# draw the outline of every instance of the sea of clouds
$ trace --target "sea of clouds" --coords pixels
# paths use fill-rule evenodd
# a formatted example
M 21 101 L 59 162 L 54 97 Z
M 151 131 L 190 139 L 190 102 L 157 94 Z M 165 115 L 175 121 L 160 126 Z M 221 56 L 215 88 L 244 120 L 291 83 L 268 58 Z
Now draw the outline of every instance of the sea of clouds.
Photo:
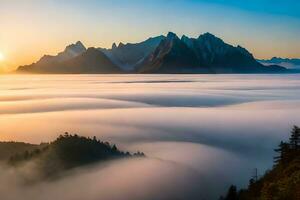
M 300 75 L 294 75 L 10 75 L 0 76 L 0 140 L 11 140 L 35 143 L 51 141 L 65 131 L 82 135 L 93 136 L 116 144 L 122 149 L 132 151 L 142 151 L 148 156 L 143 159 L 121 160 L 74 170 L 64 178 L 53 182 L 43 182 L 32 185 L 24 185 L 17 171 L 3 166 L 0 175 L 0 198 L 9 200 L 20 199 L 30 200 L 59 199 L 69 200 L 84 199 L 90 200 L 103 199 L 111 200 L 184 199 L 216 199 L 225 192 L 230 184 L 235 184 L 241 187 L 247 186 L 249 178 L 253 175 L 253 169 L 258 168 L 260 174 L 272 167 L 273 150 L 280 141 L 287 139 L 292 125 L 300 125 Z M 30 166 L 26 169 L 30 172 Z

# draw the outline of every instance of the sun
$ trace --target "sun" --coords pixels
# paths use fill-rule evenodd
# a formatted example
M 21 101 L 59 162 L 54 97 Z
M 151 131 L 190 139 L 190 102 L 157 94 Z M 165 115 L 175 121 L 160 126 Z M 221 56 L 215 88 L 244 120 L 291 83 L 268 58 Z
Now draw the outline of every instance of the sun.
M 3 61 L 5 59 L 4 54 L 0 52 L 0 61 Z

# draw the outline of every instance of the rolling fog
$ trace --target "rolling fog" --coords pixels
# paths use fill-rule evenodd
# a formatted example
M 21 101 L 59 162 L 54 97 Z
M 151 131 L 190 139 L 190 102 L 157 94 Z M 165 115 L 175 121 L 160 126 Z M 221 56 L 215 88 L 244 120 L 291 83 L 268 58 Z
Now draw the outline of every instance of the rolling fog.
M 38 200 L 56 199 L 71 200 L 83 199 L 90 200 L 106 199 L 111 200 L 183 199 L 216 199 L 227 190 L 231 183 L 244 188 L 253 174 L 253 169 L 257 167 L 260 174 L 272 167 L 273 148 L 282 140 L 287 139 L 292 125 L 300 125 L 300 75 L 2 75 L 0 79 L 0 140 L 5 141 L 13 140 L 34 143 L 49 142 L 65 131 L 88 136 L 96 136 L 102 140 L 117 144 L 122 150 L 143 151 L 148 158 L 122 160 L 76 169 L 61 180 L 30 185 L 23 185 L 17 171 L 2 166 L 0 171 L 0 199 L 11 200 L 19 199 Z M 30 174 L 30 165 L 25 168 Z

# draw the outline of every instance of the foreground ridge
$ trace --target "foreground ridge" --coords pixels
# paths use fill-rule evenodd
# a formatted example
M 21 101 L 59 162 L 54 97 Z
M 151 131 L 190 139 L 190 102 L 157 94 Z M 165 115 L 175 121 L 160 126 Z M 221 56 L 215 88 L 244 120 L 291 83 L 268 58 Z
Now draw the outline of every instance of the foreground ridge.
M 236 186 L 232 185 L 229 189 L 226 198 L 221 197 L 220 200 L 268 200 L 272 199 L 281 200 L 299 200 L 300 198 L 300 134 L 300 127 L 294 126 L 291 132 L 290 138 L 288 142 L 281 142 L 275 152 L 277 152 L 278 156 L 274 157 L 274 164 L 273 169 L 267 172 L 264 176 L 259 179 L 255 178 L 250 179 L 249 185 L 247 189 L 243 189 L 238 192 Z
M 73 135 L 66 132 L 64 135 L 60 135 L 57 139 L 50 143 L 44 143 L 35 148 L 34 150 L 22 152 L 11 156 L 8 160 L 9 165 L 17 168 L 21 168 L 25 165 L 31 162 L 34 164 L 36 170 L 37 170 L 41 173 L 43 177 L 50 177 L 55 176 L 60 173 L 64 171 L 78 167 L 95 163 L 102 162 L 114 159 L 136 157 L 145 157 L 144 153 L 138 152 L 134 153 L 124 152 L 118 149 L 116 146 L 109 143 L 98 140 L 96 137 L 91 138 L 80 136 L 76 134 Z

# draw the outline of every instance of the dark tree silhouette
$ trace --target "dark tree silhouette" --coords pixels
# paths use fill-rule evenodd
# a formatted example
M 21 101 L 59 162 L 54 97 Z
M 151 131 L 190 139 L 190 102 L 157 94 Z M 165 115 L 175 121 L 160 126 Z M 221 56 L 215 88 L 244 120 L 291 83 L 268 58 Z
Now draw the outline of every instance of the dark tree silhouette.
M 288 155 L 290 151 L 290 148 L 288 143 L 281 141 L 281 142 L 276 150 L 275 148 L 274 151 L 278 153 L 279 155 L 274 157 L 274 163 L 275 165 L 287 163 L 288 161 L 288 157 L 289 157 Z
M 267 171 L 264 175 L 257 180 L 251 179 L 249 185 L 247 189 L 243 189 L 238 192 L 237 197 L 235 197 L 236 193 L 236 188 L 233 186 L 230 187 L 226 198 L 222 198 L 225 200 L 230 200 L 234 199 L 243 200 L 270 200 L 274 199 L 279 200 L 300 200 L 300 152 L 299 148 L 300 143 L 299 138 L 300 130 L 298 126 L 294 126 L 291 132 L 291 135 L 288 142 L 281 141 L 277 149 L 275 150 L 278 156 L 274 157 L 274 165 L 272 169 Z
M 274 157 L 274 161 L 275 165 L 282 164 L 286 164 L 293 160 L 293 159 L 299 155 L 300 151 L 300 128 L 296 126 L 294 126 L 291 132 L 291 135 L 288 143 L 286 142 L 281 141 L 278 148 L 274 150 L 280 155 Z
M 41 149 L 37 149 L 30 152 L 26 151 L 22 154 L 17 154 L 13 156 L 9 159 L 9 164 L 15 166 L 19 166 L 23 163 L 29 161 L 37 161 L 38 166 L 41 171 L 47 176 L 51 176 L 56 174 L 63 170 L 67 170 L 73 168 L 98 162 L 114 159 L 129 157 L 137 157 L 144 156 L 144 153 L 139 152 L 132 154 L 128 152 L 124 152 L 119 150 L 116 145 L 112 145 L 107 142 L 103 142 L 99 140 L 95 137 L 91 138 L 84 137 L 76 135 L 72 135 L 67 132 L 61 135 L 54 141 L 46 145 Z
M 293 150 L 299 150 L 300 148 L 300 128 L 296 126 L 294 126 L 291 132 L 290 141 L 289 139 L 290 148 Z
M 238 195 L 236 186 L 232 185 L 231 185 L 228 190 L 226 197 L 225 196 L 224 200 L 236 200 L 238 199 Z

